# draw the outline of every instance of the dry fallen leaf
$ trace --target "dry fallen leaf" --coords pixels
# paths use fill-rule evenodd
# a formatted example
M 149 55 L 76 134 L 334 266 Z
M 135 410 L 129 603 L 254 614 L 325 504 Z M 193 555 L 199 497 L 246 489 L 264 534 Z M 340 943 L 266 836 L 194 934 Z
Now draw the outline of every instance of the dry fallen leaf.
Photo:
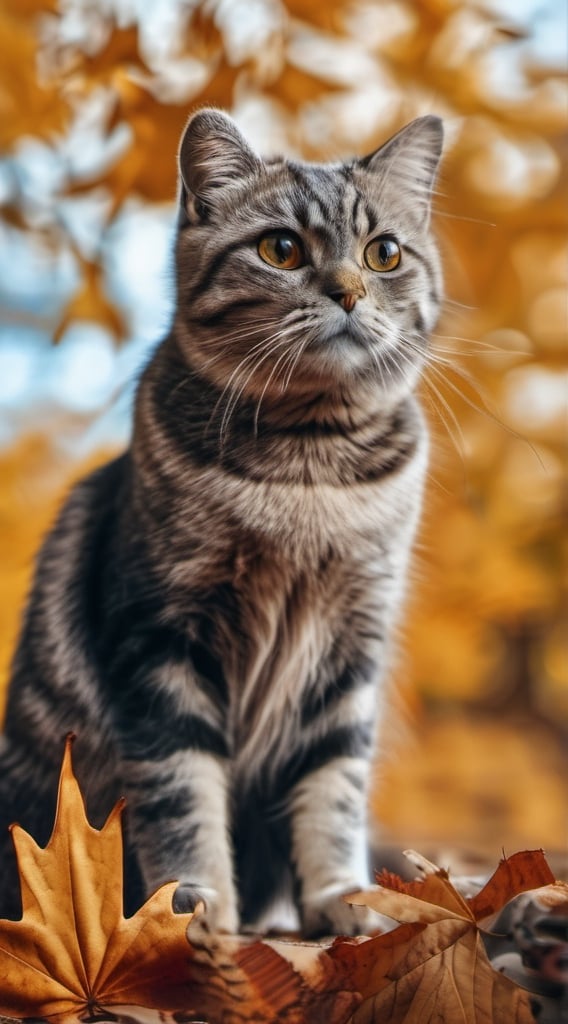
M 96 1013 L 104 1006 L 131 1004 L 163 1009 L 174 1009 L 190 1003 L 189 968 L 191 953 L 185 932 L 193 915 L 174 915 L 171 904 L 176 883 L 161 887 L 132 918 L 123 918 L 121 804 L 117 805 L 100 832 L 88 824 L 79 787 L 73 773 L 69 738 L 62 767 L 55 824 L 51 839 L 44 850 L 17 824 L 12 829 L 21 881 L 23 915 L 20 921 L 0 921 L 0 1012 L 7 1015 L 36 1016 L 69 1013 Z
M 176 882 L 161 887 L 131 919 L 123 916 L 121 801 L 100 831 L 89 826 L 80 789 L 72 769 L 71 742 L 68 738 L 61 773 L 55 825 L 49 844 L 43 849 L 17 824 L 12 829 L 21 883 L 23 913 L 21 921 L 0 921 L 0 1014 L 16 1017 L 68 1017 L 74 1020 L 122 1006 L 164 1011 L 182 1010 L 186 1019 L 229 1020 L 236 1022 L 308 1024 L 301 1007 L 302 980 L 290 963 L 268 947 L 244 938 L 213 935 L 198 914 L 173 914 L 172 903 Z M 190 945 L 186 934 L 189 923 L 193 926 Z
M 351 1018 L 352 1024 L 369 1024 L 387 1019 L 392 1024 L 425 1024 L 441 1021 L 458 1021 L 464 1024 L 533 1024 L 529 995 L 492 968 L 475 918 L 491 907 L 491 913 L 517 893 L 527 888 L 544 884 L 542 879 L 552 877 L 541 853 L 533 852 L 503 861 L 493 877 L 476 897 L 468 901 L 454 888 L 446 872 L 441 870 L 418 882 L 405 883 L 391 875 L 379 876 L 383 884 L 377 890 L 352 895 L 349 900 L 358 905 L 365 905 L 400 922 L 402 927 L 359 946 L 336 946 L 331 954 L 346 968 L 353 984 L 363 994 L 363 1002 Z
M 337 939 L 329 945 L 263 940 L 212 934 L 204 914 L 174 915 L 171 904 L 176 882 L 160 888 L 132 918 L 123 917 L 121 802 L 100 831 L 89 826 L 78 784 L 72 772 L 70 738 L 65 749 L 53 835 L 44 850 L 18 825 L 12 828 L 21 882 L 23 914 L 21 921 L 0 921 L 0 1015 L 78 1020 L 119 1008 L 130 1020 L 144 1019 L 147 1010 L 181 1013 L 185 1021 L 240 1024 L 373 1024 L 387 1020 L 393 1024 L 427 1024 L 433 1021 L 466 1024 L 533 1024 L 529 994 L 490 965 L 476 920 L 497 914 L 512 897 L 532 889 L 565 907 L 565 889 L 551 886 L 552 876 L 541 851 L 520 854 L 503 861 L 478 895 L 467 901 L 452 885 L 446 872 L 433 869 L 423 881 L 406 883 L 385 872 L 377 889 L 349 897 L 354 903 L 363 904 L 402 923 L 393 931 L 367 939 Z
M 517 853 L 508 858 L 503 858 L 494 873 L 479 893 L 467 901 L 477 921 L 487 918 L 498 912 L 513 898 L 524 892 L 555 884 L 555 879 L 547 863 L 542 850 L 531 850 Z

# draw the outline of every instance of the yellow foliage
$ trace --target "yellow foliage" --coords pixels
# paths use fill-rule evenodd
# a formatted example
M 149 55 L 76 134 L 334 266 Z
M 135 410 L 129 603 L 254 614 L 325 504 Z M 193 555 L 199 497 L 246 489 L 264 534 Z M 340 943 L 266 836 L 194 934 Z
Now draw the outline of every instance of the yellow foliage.
M 27 1 L 24 5 L 4 3 L 0 15 L 0 52 L 2 69 L 0 79 L 0 153 L 15 144 L 20 138 L 29 134 L 48 139 L 65 129 L 69 120 L 69 109 L 61 91 L 59 83 L 40 81 L 37 74 L 37 50 L 38 44 L 36 16 L 39 8 L 45 6 Z
M 516 847 L 544 847 L 549 850 L 558 850 L 565 862 L 566 852 L 564 843 L 566 804 L 566 788 L 561 768 L 563 755 L 560 740 L 553 738 L 541 723 L 520 729 L 518 724 L 460 714 L 439 716 L 423 724 L 406 750 L 381 765 L 380 778 L 373 805 L 386 835 L 394 842 L 411 844 L 422 849 L 434 840 L 446 844 L 445 850 L 461 848 L 465 855 L 486 863 L 507 843 L 507 852 Z
M 102 269 L 99 264 L 81 260 L 83 279 L 79 288 L 68 304 L 53 335 L 54 342 L 60 341 L 68 327 L 76 321 L 95 321 L 102 324 L 118 340 L 124 338 L 126 331 L 126 325 L 122 316 L 116 306 L 111 302 L 106 294 L 102 278 Z

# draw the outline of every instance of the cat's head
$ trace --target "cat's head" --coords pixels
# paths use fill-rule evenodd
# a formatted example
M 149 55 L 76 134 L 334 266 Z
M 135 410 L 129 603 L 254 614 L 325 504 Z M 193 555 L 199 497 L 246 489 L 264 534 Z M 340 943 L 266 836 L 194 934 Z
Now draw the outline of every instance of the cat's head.
M 177 259 L 178 302 L 175 331 L 192 364 L 219 386 L 253 399 L 369 385 L 386 395 L 398 398 L 416 383 L 439 307 L 441 284 L 438 256 L 429 225 L 432 190 L 442 146 L 442 121 L 431 115 L 414 120 L 368 157 L 321 166 L 282 159 L 264 160 L 253 151 L 230 117 L 219 111 L 205 109 L 190 118 L 179 147 L 180 207 Z

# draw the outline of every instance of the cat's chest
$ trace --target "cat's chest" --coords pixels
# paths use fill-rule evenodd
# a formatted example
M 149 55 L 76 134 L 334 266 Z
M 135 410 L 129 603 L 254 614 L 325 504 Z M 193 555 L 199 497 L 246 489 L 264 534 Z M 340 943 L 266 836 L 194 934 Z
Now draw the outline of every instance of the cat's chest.
M 224 729 L 239 766 L 245 774 L 256 771 L 266 759 L 278 760 L 299 741 L 302 702 L 309 697 L 309 689 L 332 679 L 338 651 L 342 666 L 363 655 L 374 660 L 374 639 L 384 637 L 399 603 L 407 558 L 419 508 L 423 467 L 415 460 L 384 479 L 344 489 L 328 485 L 310 486 L 253 480 L 216 472 L 209 481 L 201 474 L 199 502 L 196 494 L 192 507 L 200 513 L 184 520 L 194 539 L 196 554 L 175 564 L 175 579 L 194 614 L 204 621 L 227 686 L 228 704 Z
M 299 570 L 285 558 L 266 551 L 255 552 L 248 546 L 236 553 L 234 585 L 236 615 L 233 631 L 227 622 L 223 633 L 232 637 L 224 649 L 224 664 L 230 695 L 229 733 L 238 770 L 247 777 L 267 760 L 278 760 L 294 749 L 301 732 L 302 708 L 313 691 L 334 677 L 336 660 L 355 658 L 374 632 L 381 633 L 381 591 L 386 603 L 393 582 L 387 564 L 373 564 L 354 558 L 348 561 L 332 553 L 316 573 L 309 569 Z
M 236 545 L 240 536 L 255 537 L 258 548 L 276 551 L 299 567 L 310 566 L 315 570 L 331 549 L 348 559 L 354 555 L 356 560 L 374 559 L 384 548 L 407 543 L 407 535 L 413 531 L 420 505 L 426 458 L 426 444 L 418 447 L 412 458 L 393 473 L 386 473 L 378 479 L 343 487 L 324 482 L 308 484 L 249 478 L 216 471 L 211 474 L 210 488 L 206 472 L 200 479 L 201 493 L 214 495 L 215 506 L 210 522 L 218 521 L 219 529 L 234 537 Z

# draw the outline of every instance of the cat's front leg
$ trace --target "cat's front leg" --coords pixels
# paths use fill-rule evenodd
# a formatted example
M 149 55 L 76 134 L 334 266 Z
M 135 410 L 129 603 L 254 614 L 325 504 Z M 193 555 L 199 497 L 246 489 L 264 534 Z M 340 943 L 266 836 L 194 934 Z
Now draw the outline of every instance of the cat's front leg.
M 179 885 L 174 898 L 174 909 L 180 912 L 191 912 L 199 902 L 204 902 L 209 926 L 214 929 L 236 934 L 239 924 L 237 899 L 233 877 L 234 870 L 228 823 L 228 786 L 226 761 L 211 753 L 194 749 L 185 749 L 167 755 L 158 760 L 129 761 L 127 766 L 130 830 L 147 892 L 150 892 L 166 881 L 177 880 Z
M 294 866 L 299 890 L 299 906 L 303 932 L 310 937 L 332 934 L 368 934 L 381 926 L 380 918 L 367 908 L 350 906 L 343 897 L 349 893 L 367 887 L 369 882 L 367 827 L 367 800 L 369 761 L 367 757 L 338 756 L 331 759 L 304 777 L 295 787 L 290 804 Z
M 137 688 L 123 694 L 117 721 L 121 754 L 121 769 L 128 805 L 129 834 L 141 871 L 147 894 L 167 881 L 177 880 L 179 884 L 174 900 L 175 909 L 182 912 L 192 911 L 199 902 L 205 903 L 208 922 L 212 929 L 234 933 L 238 931 L 239 919 L 229 821 L 229 759 L 222 724 L 212 701 L 200 694 L 199 712 L 187 706 L 187 692 L 193 686 L 196 704 L 198 683 L 185 672 L 177 687 L 173 685 L 179 673 L 172 669 L 161 673 L 160 678 L 137 679 Z

